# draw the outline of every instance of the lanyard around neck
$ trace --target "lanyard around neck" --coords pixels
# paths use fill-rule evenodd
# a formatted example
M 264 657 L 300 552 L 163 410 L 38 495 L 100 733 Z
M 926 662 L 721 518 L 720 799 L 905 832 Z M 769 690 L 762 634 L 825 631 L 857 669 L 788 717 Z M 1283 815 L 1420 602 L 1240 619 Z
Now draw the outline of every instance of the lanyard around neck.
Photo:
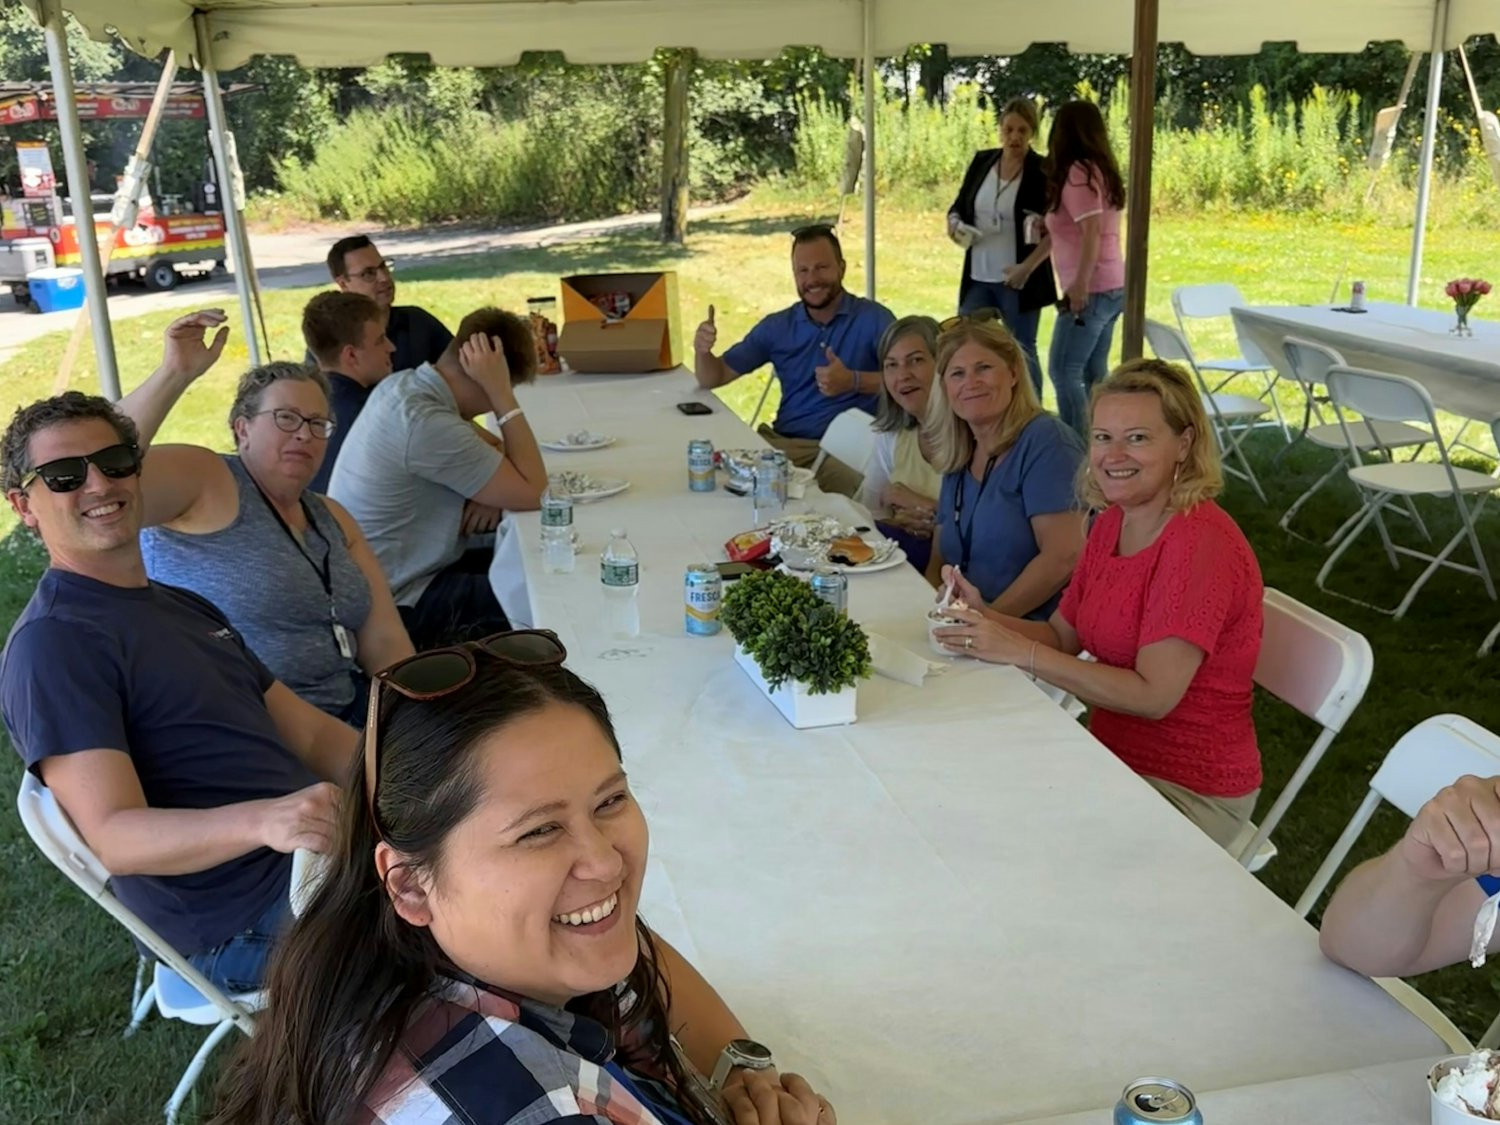
M 321 565 L 310 555 L 304 545 L 247 468 L 246 473 L 258 494 L 283 531 L 301 555 L 314 570 L 330 603 L 331 613 L 334 603 L 331 575 L 331 566 L 332 544 L 316 526 L 305 499 L 298 499 L 309 529 L 323 539 L 328 548 Z
M 999 454 L 993 454 L 987 460 L 975 500 L 975 511 L 971 513 L 970 519 L 967 527 L 963 524 L 962 515 L 968 478 L 971 474 L 967 469 L 963 470 L 956 485 L 953 520 L 960 540 L 961 552 L 960 571 L 966 574 L 971 560 L 973 529 L 973 524 L 977 516 L 978 505 L 983 496 L 992 472 L 999 458 Z

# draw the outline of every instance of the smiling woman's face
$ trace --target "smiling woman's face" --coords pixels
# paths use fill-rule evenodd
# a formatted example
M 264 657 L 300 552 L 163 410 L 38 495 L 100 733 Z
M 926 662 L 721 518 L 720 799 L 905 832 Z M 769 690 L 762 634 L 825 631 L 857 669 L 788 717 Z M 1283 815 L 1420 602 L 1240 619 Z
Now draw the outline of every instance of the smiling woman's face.
M 1119 392 L 1102 394 L 1094 404 L 1089 441 L 1090 472 L 1107 502 L 1129 507 L 1151 502 L 1170 493 L 1178 465 L 1186 459 L 1193 437 L 1191 429 L 1174 435 L 1163 414 L 1161 399 L 1151 392 Z
M 935 356 L 919 334 L 913 333 L 898 338 L 887 352 L 882 365 L 883 377 L 886 390 L 906 413 L 920 420 L 924 415 L 935 370 Z
M 435 941 L 456 967 L 486 982 L 559 1007 L 574 997 L 611 988 L 630 975 L 638 955 L 636 916 L 648 850 L 648 831 L 613 746 L 596 719 L 583 707 L 554 701 L 495 730 L 474 749 L 482 794 L 473 811 L 447 837 L 434 872 L 424 879 L 418 906 L 398 899 L 397 908 L 410 923 L 428 926 Z
M 1018 377 L 1001 356 L 978 342 L 970 342 L 962 345 L 953 353 L 943 374 L 943 386 L 953 413 L 973 428 L 998 423 L 1010 406 Z
M 327 451 L 327 439 L 316 436 L 308 425 L 303 424 L 293 432 L 286 432 L 277 425 L 276 411 L 289 411 L 305 419 L 326 419 L 330 417 L 329 402 L 317 384 L 309 380 L 278 379 L 262 391 L 257 416 L 236 421 L 240 457 L 258 482 L 283 481 L 303 489 L 319 471 Z

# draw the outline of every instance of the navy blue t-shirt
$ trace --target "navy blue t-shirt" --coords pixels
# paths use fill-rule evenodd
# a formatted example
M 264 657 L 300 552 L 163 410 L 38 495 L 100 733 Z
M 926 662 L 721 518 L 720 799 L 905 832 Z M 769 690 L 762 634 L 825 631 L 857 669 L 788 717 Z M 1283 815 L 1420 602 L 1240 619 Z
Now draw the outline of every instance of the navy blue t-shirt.
M 34 771 L 43 759 L 91 749 L 116 749 L 129 754 L 149 807 L 207 809 L 251 800 L 280 797 L 317 782 L 318 778 L 283 744 L 263 699 L 274 679 L 213 604 L 186 591 L 156 583 L 125 589 L 62 570 L 48 569 L 13 629 L 0 660 L 0 710 L 23 762 Z M 289 892 L 291 857 L 264 847 L 200 872 L 174 876 L 124 876 L 110 880 L 117 896 L 185 956 L 209 950 L 248 927 Z
M 390 311 L 386 333 L 395 349 L 392 356 L 392 371 L 401 371 L 414 369 L 424 363 L 435 363 L 453 339 L 453 335 L 442 322 L 426 310 L 416 306 L 393 306 Z
M 330 412 L 337 425 L 328 441 L 324 459 L 318 472 L 309 484 L 310 491 L 326 494 L 339 450 L 371 394 L 372 389 L 339 372 L 325 372 L 330 384 Z
M 781 402 L 773 428 L 782 437 L 820 440 L 832 419 L 852 407 L 873 414 L 878 404 L 878 393 L 860 394 L 849 392 L 828 398 L 818 388 L 814 369 L 827 363 L 825 348 L 830 348 L 850 371 L 879 372 L 881 367 L 878 351 L 879 339 L 895 317 L 884 305 L 845 292 L 833 318 L 826 326 L 813 321 L 802 302 L 763 318 L 744 339 L 723 353 L 722 361 L 738 375 L 746 375 L 770 361 L 781 386 Z

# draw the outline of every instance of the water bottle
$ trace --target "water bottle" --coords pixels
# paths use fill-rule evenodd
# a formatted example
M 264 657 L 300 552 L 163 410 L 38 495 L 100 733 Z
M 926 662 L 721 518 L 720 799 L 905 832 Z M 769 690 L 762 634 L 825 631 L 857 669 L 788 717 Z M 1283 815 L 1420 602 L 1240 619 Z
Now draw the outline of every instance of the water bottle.
M 604 588 L 608 630 L 614 637 L 635 638 L 639 633 L 639 613 L 637 603 L 639 583 L 639 566 L 638 555 L 630 542 L 624 529 L 611 530 L 611 540 L 601 556 L 601 582 Z
M 756 527 L 764 526 L 767 521 L 779 517 L 782 513 L 785 501 L 785 487 L 781 465 L 775 450 L 766 450 L 760 454 L 755 463 L 752 497 L 753 505 L 753 521 Z
M 543 565 L 545 573 L 564 574 L 573 573 L 575 561 L 573 538 L 573 503 L 571 495 L 562 484 L 550 483 L 542 498 L 541 515 Z

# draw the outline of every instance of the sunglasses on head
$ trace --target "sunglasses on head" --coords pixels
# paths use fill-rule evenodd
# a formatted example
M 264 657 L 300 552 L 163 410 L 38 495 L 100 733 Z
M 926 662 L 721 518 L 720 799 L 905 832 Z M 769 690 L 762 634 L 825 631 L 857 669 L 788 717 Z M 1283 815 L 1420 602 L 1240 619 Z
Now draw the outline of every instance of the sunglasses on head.
M 380 833 L 375 801 L 379 776 L 378 730 L 382 688 L 388 688 L 411 700 L 425 702 L 452 694 L 472 682 L 477 672 L 475 653 L 482 652 L 506 664 L 532 667 L 561 665 L 568 655 L 560 639 L 549 630 L 516 630 L 492 634 L 477 640 L 420 653 L 397 662 L 374 676 L 371 683 L 368 714 L 364 734 L 364 760 L 365 788 L 372 819 Z
M 993 322 L 1002 319 L 999 310 L 992 307 L 984 307 L 965 314 L 960 314 L 943 320 L 939 325 L 939 330 L 945 332 L 964 324 L 980 324 Z
M 118 443 L 85 455 L 60 458 L 37 466 L 23 476 L 19 487 L 24 491 L 39 477 L 53 493 L 65 493 L 78 490 L 86 483 L 90 463 L 98 468 L 105 477 L 114 480 L 132 477 L 140 471 L 141 461 L 138 447 L 127 443 Z

